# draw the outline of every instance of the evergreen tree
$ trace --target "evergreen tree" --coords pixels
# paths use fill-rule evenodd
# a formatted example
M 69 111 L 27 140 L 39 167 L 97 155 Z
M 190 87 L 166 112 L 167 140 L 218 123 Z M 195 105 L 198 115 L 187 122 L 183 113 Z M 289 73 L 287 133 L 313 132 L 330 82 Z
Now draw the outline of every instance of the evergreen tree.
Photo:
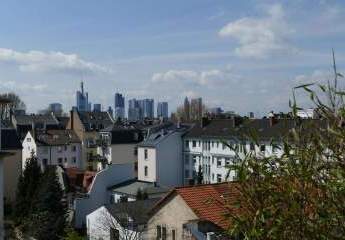
M 33 197 L 37 191 L 42 173 L 36 157 L 34 156 L 34 152 L 32 152 L 31 157 L 27 162 L 24 170 L 22 174 L 19 179 L 17 187 L 15 207 L 14 211 L 14 215 L 16 224 L 23 224 L 24 220 L 29 214 L 31 210 L 32 202 Z
M 42 180 L 38 191 L 33 202 L 33 210 L 29 218 L 30 222 L 27 229 L 30 235 L 39 240 L 43 239 L 47 239 L 54 240 L 61 239 L 64 235 L 64 230 L 66 226 L 67 209 L 63 201 L 63 192 L 57 176 L 55 167 L 48 167 L 45 171 L 42 177 Z
M 202 169 L 200 164 L 199 166 L 197 176 L 197 184 L 202 184 L 203 182 L 203 174 Z

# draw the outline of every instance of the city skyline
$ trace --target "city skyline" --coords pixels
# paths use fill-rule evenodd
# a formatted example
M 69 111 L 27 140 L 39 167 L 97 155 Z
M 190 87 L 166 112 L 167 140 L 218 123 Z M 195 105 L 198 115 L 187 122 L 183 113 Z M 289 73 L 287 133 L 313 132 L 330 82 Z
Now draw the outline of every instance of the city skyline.
M 2 74 L 0 85 L 2 92 L 12 91 L 17 93 L 27 105 L 29 112 L 36 112 L 45 107 L 45 102 L 61 102 L 65 109 L 70 109 L 75 103 L 74 91 L 82 80 L 87 86 L 92 102 L 100 103 L 105 108 L 113 105 L 113 92 L 124 92 L 126 99 L 135 98 L 153 98 L 157 101 L 167 101 L 172 111 L 181 103 L 185 97 L 201 97 L 208 107 L 222 106 L 225 110 L 232 110 L 242 114 L 249 112 L 264 114 L 272 110 L 279 111 L 287 111 L 292 88 L 301 83 L 308 83 L 312 81 L 323 81 L 331 76 L 331 48 L 335 49 L 337 63 L 339 71 L 344 68 L 345 51 L 342 33 L 345 28 L 345 4 L 341 1 L 258 1 L 252 0 L 243 2 L 220 0 L 216 2 L 208 0 L 202 2 L 194 0 L 163 3 L 147 0 L 139 3 L 130 1 L 119 4 L 113 1 L 96 2 L 60 1 L 49 4 L 43 1 L 38 0 L 32 3 L 21 3 L 14 1 L 8 1 L 1 10 L 0 23 L 0 70 Z M 11 28 L 6 24 L 11 21 Z M 63 18 L 59 13 L 64 12 Z

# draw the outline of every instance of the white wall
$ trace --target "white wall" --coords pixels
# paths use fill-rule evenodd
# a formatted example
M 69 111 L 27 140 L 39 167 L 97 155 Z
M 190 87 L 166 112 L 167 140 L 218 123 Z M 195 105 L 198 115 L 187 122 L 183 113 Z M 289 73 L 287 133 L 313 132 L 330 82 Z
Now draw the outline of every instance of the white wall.
M 157 180 L 156 155 L 156 150 L 155 148 L 143 147 L 138 147 L 138 180 L 152 182 L 156 182 Z M 145 167 L 148 167 L 148 174 L 146 177 L 145 174 Z M 145 150 L 147 150 L 147 157 L 145 160 Z
M 108 168 L 97 173 L 93 181 L 87 196 L 88 197 L 75 199 L 75 228 L 82 228 L 85 223 L 86 225 L 86 216 L 96 209 L 106 204 L 110 204 L 110 198 L 107 189 L 109 187 L 127 180 L 132 179 L 135 177 L 133 168 L 131 164 L 120 164 L 116 165 L 110 165 Z
M 182 143 L 181 132 L 173 132 L 166 136 L 153 147 L 138 146 L 138 179 L 143 181 L 156 182 L 160 185 L 165 186 L 169 186 L 173 187 L 182 185 L 183 181 L 183 177 L 182 170 L 183 172 L 182 147 Z M 145 167 L 146 165 L 148 168 L 148 174 L 146 177 L 144 173 Z M 148 156 L 146 160 L 144 156 L 145 150 L 147 150 Z
M 82 149 L 80 143 L 72 143 L 68 145 L 52 146 L 45 146 L 37 145 L 33 139 L 29 131 L 23 142 L 22 157 L 23 167 L 24 169 L 27 159 L 31 157 L 31 152 L 34 151 L 35 155 L 38 159 L 38 163 L 42 165 L 44 159 L 47 159 L 47 165 L 60 165 L 59 159 L 63 159 L 61 164 L 65 167 L 69 167 L 82 168 Z M 77 147 L 75 151 L 73 151 L 73 147 Z M 74 163 L 74 157 L 77 160 Z
M 101 239 L 106 240 L 110 240 L 110 228 L 118 229 L 120 234 L 120 239 L 126 239 L 130 240 L 132 239 L 139 240 L 140 234 L 130 230 L 123 228 L 118 222 L 109 212 L 104 206 L 102 206 L 91 213 L 87 215 L 86 219 L 87 225 L 87 231 L 88 239 L 93 240 L 97 240 Z M 138 235 L 138 238 L 133 237 Z
M 193 176 L 193 171 L 198 172 L 200 163 L 202 165 L 203 175 L 204 182 L 209 183 L 217 183 L 217 176 L 220 175 L 221 177 L 221 181 L 232 180 L 235 178 L 235 172 L 233 171 L 229 172 L 228 168 L 226 167 L 227 163 L 231 163 L 237 159 L 234 151 L 226 146 L 223 147 L 223 139 L 184 138 L 183 142 L 184 172 L 184 183 L 188 185 L 188 179 L 191 179 Z M 259 142 L 260 146 L 255 146 L 255 152 L 258 156 L 262 156 L 267 157 L 274 155 L 280 156 L 283 152 L 280 150 L 273 150 L 271 145 L 269 141 L 263 141 Z M 250 142 L 246 142 L 244 148 L 248 151 L 250 151 Z M 265 151 L 261 152 L 260 148 L 261 144 L 265 146 Z M 239 153 L 240 157 L 243 157 L 243 151 Z M 189 177 L 185 176 L 187 170 L 189 173 Z M 217 159 L 220 159 L 220 164 L 221 165 L 217 164 Z M 196 162 L 193 161 L 193 156 L 195 156 Z M 195 147 L 193 147 L 193 140 L 195 143 Z M 228 172 L 229 174 L 228 178 L 227 178 Z

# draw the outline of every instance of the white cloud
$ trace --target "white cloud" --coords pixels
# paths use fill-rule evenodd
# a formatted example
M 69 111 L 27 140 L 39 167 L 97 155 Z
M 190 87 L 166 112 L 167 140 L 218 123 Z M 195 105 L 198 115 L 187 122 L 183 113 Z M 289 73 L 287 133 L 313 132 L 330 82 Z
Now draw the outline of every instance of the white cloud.
M 213 69 L 209 70 L 202 71 L 184 70 L 170 70 L 166 72 L 162 73 L 157 73 L 153 74 L 152 79 L 152 83 L 166 83 L 187 84 L 195 84 L 199 86 L 213 86 L 216 84 L 238 81 L 240 77 L 231 73 L 229 69 L 220 70 L 218 69 Z
M 21 52 L 10 49 L 0 48 L 0 61 L 5 62 L 10 62 L 18 65 L 20 71 L 27 72 L 46 72 L 79 73 L 108 73 L 111 71 L 103 66 L 90 62 L 81 59 L 78 55 L 74 54 L 67 54 L 60 52 L 49 52 L 35 51 Z
M 328 80 L 332 80 L 332 75 L 330 71 L 321 70 L 317 69 L 319 70 L 314 70 L 311 74 L 307 74 L 299 75 L 295 77 L 293 82 L 297 85 L 300 84 L 305 84 L 316 83 L 323 84 L 327 83 Z
M 230 37 L 235 39 L 239 42 L 240 46 L 234 50 L 238 56 L 245 57 L 249 57 L 264 58 L 276 52 L 284 51 L 290 48 L 286 41 L 286 37 L 293 31 L 286 22 L 283 8 L 279 3 L 266 9 L 268 16 L 260 18 L 252 18 L 246 17 L 229 23 L 219 31 L 219 35 L 223 37 Z

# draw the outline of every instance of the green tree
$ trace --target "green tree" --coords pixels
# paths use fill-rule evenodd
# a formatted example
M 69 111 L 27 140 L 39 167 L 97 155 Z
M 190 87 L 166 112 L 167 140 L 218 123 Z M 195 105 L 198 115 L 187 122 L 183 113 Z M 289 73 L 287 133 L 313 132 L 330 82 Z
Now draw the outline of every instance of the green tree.
M 15 109 L 20 109 L 24 110 L 26 109 L 26 105 L 25 104 L 20 98 L 18 95 L 12 92 L 8 93 L 6 93 L 0 94 L 0 97 L 3 98 L 9 99 L 11 102 L 10 104 L 6 105 L 0 106 L 0 116 L 1 120 L 3 120 L 8 119 L 10 115 L 10 111 L 17 110 Z
M 25 169 L 19 179 L 17 187 L 15 207 L 14 210 L 14 216 L 16 224 L 22 224 L 24 220 L 29 214 L 32 208 L 33 198 L 38 189 L 39 184 L 42 173 L 41 174 L 41 170 L 33 151 L 30 158 L 26 163 Z
M 43 174 L 42 178 L 41 183 L 34 199 L 33 204 L 33 210 L 29 218 L 27 230 L 29 235 L 39 240 L 47 239 L 54 240 L 61 239 L 65 235 L 66 221 L 67 213 L 67 209 L 63 201 L 63 193 L 57 176 L 55 167 L 48 167 Z
M 239 193 L 238 204 L 229 204 L 227 216 L 231 223 L 228 233 L 234 237 L 240 236 L 245 239 L 344 239 L 345 233 L 345 139 L 345 111 L 344 100 L 345 92 L 339 88 L 338 80 L 343 76 L 337 72 L 336 65 L 334 60 L 334 80 L 328 80 L 326 84 L 306 84 L 296 87 L 293 91 L 293 98 L 290 104 L 293 117 L 292 121 L 294 127 L 279 139 L 272 139 L 272 147 L 281 149 L 283 155 L 266 157 L 260 156 L 251 151 L 245 151 L 241 162 L 231 166 L 231 170 L 238 171 Z M 298 90 L 305 90 L 321 117 L 321 121 L 309 120 L 302 120 L 297 117 L 298 106 L 295 95 Z M 258 134 L 249 130 L 243 137 L 259 145 L 259 139 Z

